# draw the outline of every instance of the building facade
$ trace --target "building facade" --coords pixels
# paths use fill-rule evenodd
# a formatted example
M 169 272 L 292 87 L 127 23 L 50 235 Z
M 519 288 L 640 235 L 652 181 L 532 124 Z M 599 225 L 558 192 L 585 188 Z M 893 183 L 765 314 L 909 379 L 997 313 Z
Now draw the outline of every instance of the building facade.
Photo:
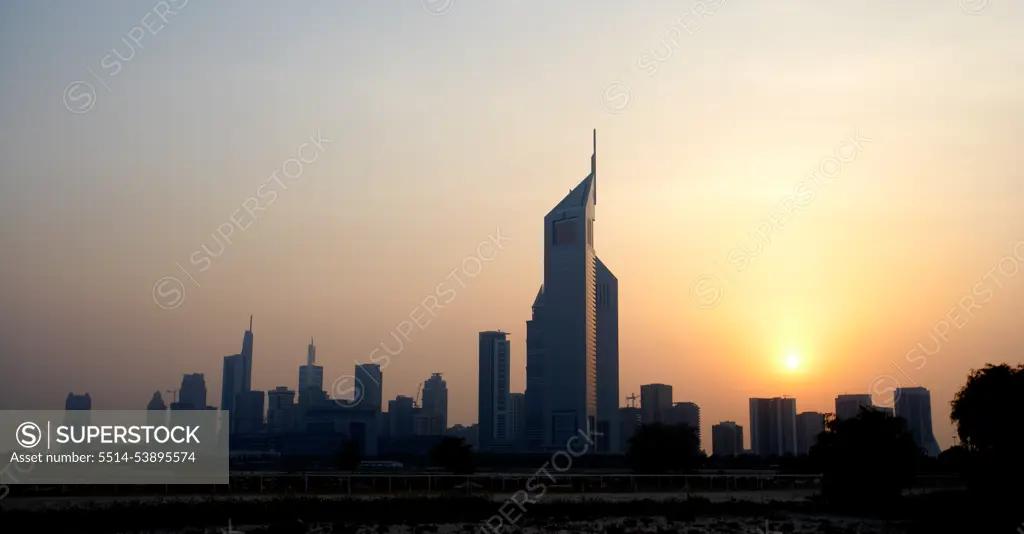
M 280 386 L 273 390 L 267 392 L 267 431 L 272 434 L 281 434 L 293 431 L 295 430 L 296 418 L 295 391 L 291 390 L 284 386 Z
M 750 413 L 751 447 L 753 454 L 760 456 L 780 456 L 797 454 L 796 413 L 796 400 L 792 398 L 751 398 L 750 403 Z
M 712 454 L 719 456 L 738 456 L 744 453 L 743 438 L 743 427 L 731 421 L 724 421 L 712 426 Z
M 857 416 L 861 408 L 870 408 L 872 405 L 872 398 L 870 394 L 842 394 L 837 396 L 835 400 L 836 418 L 841 420 L 844 419 L 853 418 Z
M 443 435 L 447 427 L 448 395 L 447 384 L 440 373 L 432 373 L 431 378 L 425 381 L 423 385 L 421 415 L 426 419 L 424 435 Z
M 479 333 L 478 384 L 478 412 L 479 438 L 481 450 L 488 450 L 494 447 L 506 447 L 512 443 L 512 419 L 510 397 L 510 344 L 506 333 L 498 331 L 488 331 Z
M 671 417 L 671 411 L 673 403 L 673 395 L 672 386 L 664 384 L 649 384 L 641 386 L 641 415 L 643 424 L 653 424 L 658 423 L 669 424 Z
M 813 446 L 817 444 L 818 435 L 825 431 L 825 414 L 814 412 L 804 412 L 796 415 L 797 439 L 797 455 L 807 455 Z
M 895 395 L 896 399 L 895 406 L 895 416 L 903 418 L 906 422 L 909 431 L 917 445 L 929 456 L 936 457 L 941 452 L 933 433 L 930 391 L 923 387 L 913 387 L 909 388 L 897 388 Z

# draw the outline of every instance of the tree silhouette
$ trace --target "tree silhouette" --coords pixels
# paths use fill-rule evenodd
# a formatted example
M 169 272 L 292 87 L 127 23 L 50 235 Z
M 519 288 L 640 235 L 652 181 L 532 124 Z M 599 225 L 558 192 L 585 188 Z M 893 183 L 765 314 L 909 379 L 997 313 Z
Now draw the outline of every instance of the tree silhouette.
M 352 471 L 357 469 L 361 460 L 361 448 L 358 442 L 351 440 L 347 440 L 342 442 L 336 455 L 336 464 L 339 470 L 343 470 Z
M 674 425 L 652 424 L 642 426 L 630 440 L 630 446 L 627 454 L 628 462 L 635 471 L 645 473 L 677 472 L 698 467 L 703 457 L 699 444 L 699 439 L 695 430 L 687 425 Z
M 473 457 L 473 453 L 471 447 L 466 442 L 464 438 L 449 436 L 445 436 L 438 444 L 431 448 L 430 453 L 431 463 L 436 466 L 442 467 L 447 470 L 457 474 L 468 474 L 474 472 Z
M 968 451 L 967 466 L 961 471 L 968 476 L 969 485 L 988 499 L 1017 498 L 1022 494 L 1019 481 L 1024 472 L 1024 413 L 1024 364 L 1013 368 L 1006 364 L 995 366 L 988 364 L 984 369 L 972 370 L 965 384 L 956 394 L 951 404 L 951 420 L 955 423 L 963 447 Z
M 879 411 L 862 409 L 855 418 L 833 419 L 827 422 L 826 431 L 818 435 L 818 443 L 810 450 L 811 460 L 820 468 L 823 475 L 822 494 L 830 504 L 846 505 L 859 507 L 886 503 L 899 498 L 904 488 L 908 487 L 913 480 L 918 462 L 922 453 L 909 432 L 903 419 L 890 417 Z

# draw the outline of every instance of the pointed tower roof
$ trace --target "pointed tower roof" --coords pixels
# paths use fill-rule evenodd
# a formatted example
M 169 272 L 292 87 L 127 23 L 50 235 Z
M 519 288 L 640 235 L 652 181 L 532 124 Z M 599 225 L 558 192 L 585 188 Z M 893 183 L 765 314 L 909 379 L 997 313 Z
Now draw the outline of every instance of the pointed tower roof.
M 593 153 L 591 159 L 591 173 L 579 183 L 576 187 L 571 190 L 553 210 L 561 210 L 573 208 L 585 207 L 590 200 L 596 206 L 596 128 L 593 132 Z

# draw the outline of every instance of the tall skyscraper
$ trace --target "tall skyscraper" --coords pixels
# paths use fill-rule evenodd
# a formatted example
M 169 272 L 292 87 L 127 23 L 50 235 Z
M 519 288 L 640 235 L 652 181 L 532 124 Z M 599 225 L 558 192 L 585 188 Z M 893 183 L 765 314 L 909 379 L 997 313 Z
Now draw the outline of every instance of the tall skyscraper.
M 796 413 L 796 401 L 792 398 L 751 398 L 750 406 L 751 448 L 754 454 L 761 456 L 774 456 L 793 455 L 797 454 Z
M 526 417 L 525 393 L 510 393 L 511 422 L 511 436 L 518 450 L 526 446 Z
M 930 397 L 930 393 L 925 387 L 913 387 L 909 388 L 897 388 L 895 395 L 896 399 L 895 406 L 895 416 L 905 419 L 910 433 L 917 444 L 929 456 L 936 457 L 941 452 L 933 433 Z
M 870 394 L 842 394 L 837 396 L 835 400 L 836 418 L 841 420 L 856 417 L 861 408 L 870 408 L 872 405 L 872 398 Z
M 661 423 L 666 424 L 670 423 L 670 411 L 672 407 L 672 386 L 664 384 L 648 384 L 641 386 L 641 415 L 643 424 L 648 424 Z
M 221 410 L 234 411 L 236 398 L 239 394 L 251 391 L 251 382 L 253 347 L 252 316 L 250 316 L 249 330 L 245 331 L 243 338 L 243 344 L 241 353 L 224 357 L 224 363 L 222 377 L 222 387 Z
M 532 319 L 527 321 L 526 327 L 527 333 L 526 345 L 527 351 L 525 405 L 526 412 L 525 416 L 526 426 L 525 446 L 528 451 L 539 451 L 545 449 L 545 424 L 547 400 L 545 387 L 543 337 L 542 325 L 540 318 L 543 314 L 544 290 L 543 284 L 538 292 L 532 307 Z
M 744 449 L 743 444 L 743 427 L 731 421 L 724 421 L 712 426 L 712 454 L 720 456 L 737 456 L 743 454 Z
M 797 455 L 805 455 L 809 454 L 810 450 L 817 442 L 818 435 L 825 430 L 825 414 L 814 412 L 804 412 L 796 415 L 797 441 Z
M 383 387 L 383 376 L 380 365 L 376 364 L 355 364 L 355 375 L 356 381 L 355 386 L 357 390 L 355 394 L 357 399 L 361 399 L 358 407 L 365 409 L 372 409 L 378 412 L 382 411 L 383 403 L 383 399 L 382 395 Z
M 432 373 L 431 378 L 425 381 L 423 387 L 421 413 L 425 420 L 426 428 L 425 435 L 443 435 L 447 427 L 448 394 L 447 383 L 441 377 L 442 373 Z
M 178 398 L 178 403 L 189 407 L 193 410 L 205 410 L 207 406 L 207 392 L 204 374 L 184 374 Z
M 619 452 L 619 362 L 618 317 L 618 280 L 601 260 L 595 257 L 596 271 L 597 347 L 597 452 Z
M 509 395 L 510 371 L 510 343 L 507 339 L 507 333 L 496 331 L 479 332 L 478 422 L 480 426 L 479 437 L 481 450 L 487 450 L 496 446 L 507 446 L 511 444 L 512 421 Z
M 323 367 L 316 364 L 316 349 L 312 337 L 307 350 L 307 360 L 306 364 L 299 367 L 298 390 L 299 406 L 305 408 L 315 403 L 314 400 L 320 400 L 323 396 Z
M 564 447 L 568 440 L 580 430 L 595 429 L 598 407 L 597 394 L 597 259 L 594 247 L 594 228 L 596 201 L 596 130 L 590 173 L 544 217 L 544 282 L 534 306 L 533 318 L 529 324 L 528 369 L 528 424 L 541 433 L 543 446 L 553 448 Z M 534 412 L 538 407 L 543 412 L 539 420 Z M 481 442 L 484 431 L 481 427 Z
M 274 390 L 268 391 L 267 396 L 268 405 L 267 414 L 267 429 L 270 434 L 281 434 L 293 430 L 295 422 L 295 392 L 284 386 L 279 386 Z

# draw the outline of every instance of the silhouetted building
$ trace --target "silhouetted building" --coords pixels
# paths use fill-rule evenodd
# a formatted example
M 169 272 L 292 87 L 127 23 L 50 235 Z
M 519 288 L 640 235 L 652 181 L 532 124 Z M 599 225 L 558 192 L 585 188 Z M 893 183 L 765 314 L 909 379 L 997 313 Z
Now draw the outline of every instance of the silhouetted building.
M 877 406 L 873 406 L 873 409 L 882 413 L 889 417 L 895 417 L 895 413 L 894 408 L 890 407 L 881 406 L 875 405 Z
M 523 449 L 526 445 L 526 416 L 525 393 L 510 393 L 510 400 L 512 428 L 511 436 L 516 445 L 516 449 Z
M 853 418 L 857 416 L 861 408 L 870 408 L 872 405 L 872 398 L 870 394 L 843 394 L 837 396 L 835 400 L 836 418 L 841 420 L 844 419 Z
M 207 405 L 207 392 L 204 375 L 202 374 L 184 374 L 182 381 L 177 402 L 187 405 L 196 410 L 205 410 Z
M 292 431 L 295 427 L 295 414 L 296 410 L 295 399 L 295 392 L 283 386 L 279 386 L 274 390 L 268 391 L 267 396 L 268 405 L 267 414 L 267 429 L 270 434 L 280 434 Z
M 619 444 L 619 450 L 624 453 L 628 452 L 631 440 L 642 425 L 642 417 L 640 408 L 630 407 L 623 407 L 619 409 L 619 430 L 618 434 Z
M 361 454 L 366 457 L 376 456 L 378 452 L 378 418 L 379 411 L 358 405 L 352 406 L 342 406 L 332 402 L 312 407 L 306 414 L 306 431 L 302 434 L 285 435 L 285 441 L 288 445 L 288 450 L 300 455 L 304 449 L 316 454 L 336 454 L 340 449 L 342 443 L 349 440 L 354 441 L 360 448 Z
M 323 400 L 325 397 L 323 389 L 323 367 L 315 364 L 316 361 L 315 357 L 316 349 L 312 337 L 307 349 L 307 360 L 306 364 L 299 367 L 298 390 L 298 402 L 299 406 L 304 408 Z
M 702 444 L 700 410 L 697 404 L 690 402 L 680 402 L 674 404 L 669 411 L 664 422 L 667 424 L 682 424 L 693 428 L 700 443 Z
M 395 399 L 388 402 L 388 417 L 390 426 L 389 437 L 400 437 L 411 436 L 415 434 L 414 415 L 415 417 L 414 399 L 407 396 L 399 395 Z
M 424 435 L 443 435 L 447 428 L 448 395 L 447 384 L 441 377 L 441 373 L 433 373 L 430 379 L 426 380 L 423 385 L 421 415 L 425 421 L 425 427 Z
M 480 426 L 479 437 L 481 450 L 488 450 L 495 446 L 508 446 L 511 441 L 512 424 L 509 394 L 510 368 L 510 343 L 507 339 L 507 334 L 499 331 L 479 332 L 478 422 Z
M 744 450 L 743 443 L 743 427 L 731 421 L 724 421 L 712 426 L 712 454 L 719 456 L 737 456 L 743 454 Z
M 251 382 L 253 347 L 252 316 L 250 316 L 249 330 L 245 331 L 243 338 L 243 344 L 241 353 L 225 357 L 222 378 L 222 388 L 221 409 L 231 412 L 235 411 L 235 405 L 236 397 L 241 393 L 251 392 Z
M 598 363 L 597 258 L 594 247 L 594 226 L 596 203 L 596 131 L 590 173 L 544 217 L 544 280 L 533 307 L 533 317 L 528 324 L 527 403 L 529 433 L 542 435 L 542 448 L 564 448 L 569 439 L 580 431 L 595 429 L 598 412 Z M 614 336 L 608 335 L 605 340 L 608 369 L 617 368 L 617 349 L 614 345 Z M 605 268 L 604 279 L 610 285 L 612 278 Z M 481 440 L 486 432 L 481 428 Z
M 596 439 L 598 452 L 615 453 L 619 452 L 619 367 L 618 310 L 618 280 L 603 262 L 595 256 L 597 325 L 597 418 Z
M 233 431 L 240 434 L 251 434 L 263 431 L 264 413 L 264 406 L 265 396 L 263 391 L 247 391 L 237 394 L 235 401 L 235 410 L 231 413 L 232 427 Z
M 664 384 L 649 384 L 641 386 L 641 415 L 643 424 L 668 423 L 669 413 L 672 407 L 672 402 L 673 395 L 672 386 Z
M 466 443 L 476 450 L 479 450 L 479 428 L 478 424 L 467 426 L 457 424 L 447 430 L 446 435 L 464 439 Z
M 91 398 L 88 393 L 81 395 L 76 395 L 73 393 L 69 393 L 66 399 L 65 410 L 71 411 L 72 410 L 91 410 Z
M 750 398 L 751 447 L 754 454 L 761 456 L 772 456 L 795 455 L 797 451 L 796 424 L 796 401 L 792 398 Z
M 527 337 L 526 341 L 527 357 L 526 367 L 525 414 L 526 427 L 525 446 L 528 451 L 542 451 L 545 447 L 545 440 L 544 423 L 547 419 L 546 408 L 547 404 L 544 371 L 543 333 L 540 318 L 543 312 L 544 290 L 543 284 L 535 298 L 532 308 L 532 319 L 527 321 L 526 325 Z
M 376 364 L 356 364 L 355 368 L 356 388 L 356 398 L 360 399 L 359 406 L 367 409 L 371 409 L 380 412 L 383 407 L 383 399 L 382 395 L 383 387 L 383 376 L 380 365 Z
M 913 387 L 909 388 L 896 388 L 895 415 L 906 420 L 908 429 L 918 446 L 929 456 L 936 457 L 941 452 L 933 433 L 930 397 L 930 392 L 925 387 Z
M 805 455 L 809 454 L 810 450 L 817 442 L 818 435 L 825 430 L 825 414 L 814 412 L 804 412 L 796 415 L 797 439 L 797 455 Z
M 147 425 L 154 426 L 161 425 L 166 422 L 167 412 L 166 414 L 167 406 L 163 400 L 160 391 L 156 391 L 147 405 Z

